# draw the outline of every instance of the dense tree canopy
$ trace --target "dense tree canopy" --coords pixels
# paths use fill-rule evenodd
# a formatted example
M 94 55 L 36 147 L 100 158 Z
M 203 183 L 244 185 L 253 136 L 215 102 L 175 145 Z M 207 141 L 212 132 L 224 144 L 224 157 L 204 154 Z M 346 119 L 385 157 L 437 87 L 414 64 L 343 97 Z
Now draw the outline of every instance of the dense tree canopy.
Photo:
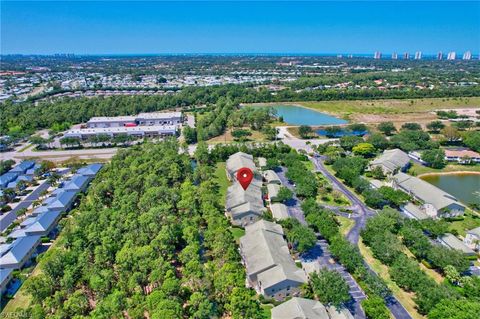
M 56 246 L 45 254 L 40 265 L 42 273 L 27 280 L 25 287 L 34 299 L 30 312 L 43 311 L 46 318 L 61 318 L 85 316 L 108 319 L 118 317 L 143 318 L 146 312 L 150 318 L 209 318 L 226 314 L 238 319 L 248 317 L 262 318 L 261 312 L 253 291 L 246 289 L 244 283 L 245 275 L 235 243 L 226 220 L 218 203 L 218 188 L 211 174 L 203 175 L 194 174 L 188 155 L 178 155 L 178 143 L 172 139 L 161 143 L 135 146 L 126 151 L 121 151 L 95 180 L 77 212 L 68 220 Z M 198 169 L 206 164 L 199 164 Z

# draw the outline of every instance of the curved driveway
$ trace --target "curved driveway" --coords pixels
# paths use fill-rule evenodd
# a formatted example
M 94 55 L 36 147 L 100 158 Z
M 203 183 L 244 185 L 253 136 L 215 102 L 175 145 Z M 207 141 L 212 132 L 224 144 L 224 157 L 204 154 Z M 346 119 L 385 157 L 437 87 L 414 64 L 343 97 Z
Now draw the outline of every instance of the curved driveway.
M 357 214 L 352 215 L 352 219 L 356 222 L 347 235 L 347 239 L 353 244 L 357 245 L 359 240 L 360 234 L 361 229 L 365 226 L 367 218 L 372 216 L 376 213 L 370 209 L 356 196 L 347 188 L 334 176 L 327 170 L 323 164 L 321 157 L 315 154 L 315 156 L 309 159 L 314 163 L 316 169 L 324 175 L 331 183 L 334 188 L 340 191 L 348 198 L 352 205 L 353 211 L 357 213 Z

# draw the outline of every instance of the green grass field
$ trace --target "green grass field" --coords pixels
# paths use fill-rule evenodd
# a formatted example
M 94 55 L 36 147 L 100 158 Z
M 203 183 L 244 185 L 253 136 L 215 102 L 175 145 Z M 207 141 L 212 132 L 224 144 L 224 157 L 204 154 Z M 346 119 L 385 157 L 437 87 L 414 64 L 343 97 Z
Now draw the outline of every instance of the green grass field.
M 271 318 L 271 310 L 273 307 L 273 305 L 269 304 L 263 304 L 261 305 L 263 316 L 264 314 L 264 318 Z
M 245 234 L 245 230 L 241 228 L 237 227 L 231 227 L 230 230 L 235 240 L 238 242 L 239 239 Z
M 340 224 L 339 230 L 341 234 L 346 235 L 354 225 L 354 221 L 351 219 L 341 216 L 335 216 L 335 217 Z
M 230 183 L 228 179 L 227 178 L 225 169 L 227 165 L 223 162 L 221 163 L 217 163 L 215 172 L 215 176 L 220 188 L 219 191 L 219 200 L 221 205 L 224 205 L 225 203 L 227 189 Z
M 464 237 L 466 235 L 466 231 L 480 226 L 480 217 L 476 216 L 473 215 L 473 212 L 469 209 L 467 209 L 464 216 L 462 220 L 449 222 L 449 231 L 451 232 L 455 232 Z
M 480 97 L 467 97 L 465 98 L 435 98 L 413 99 L 360 100 L 354 100 L 308 102 L 300 102 L 296 104 L 319 110 L 320 111 L 334 114 L 347 115 L 359 113 L 380 114 L 398 114 L 422 112 L 427 112 L 443 108 L 467 108 L 480 107 Z
M 480 165 L 467 165 L 449 164 L 445 167 L 441 169 L 436 169 L 429 167 L 424 166 L 417 163 L 413 163 L 409 170 L 409 173 L 413 175 L 418 176 L 424 174 L 433 173 L 456 172 L 464 171 L 473 172 L 480 172 Z

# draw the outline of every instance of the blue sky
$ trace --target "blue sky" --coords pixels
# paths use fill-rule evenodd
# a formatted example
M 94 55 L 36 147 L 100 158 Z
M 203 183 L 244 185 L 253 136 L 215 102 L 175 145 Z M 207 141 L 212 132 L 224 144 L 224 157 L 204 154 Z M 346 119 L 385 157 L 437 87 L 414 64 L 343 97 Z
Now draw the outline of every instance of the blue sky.
M 1 53 L 47 54 L 56 53 L 99 54 L 173 53 L 356 53 L 420 51 L 427 53 L 454 50 L 460 52 L 470 50 L 476 55 L 480 50 L 480 1 L 464 2 L 430 1 L 421 3 L 412 1 L 404 2 L 391 1 L 381 2 L 358 1 L 354 2 L 339 1 L 335 2 L 320 1 L 314 2 L 199 2 L 153 2 L 105 1 L 99 2 L 75 1 L 33 2 L 9 1 L 1 0 Z

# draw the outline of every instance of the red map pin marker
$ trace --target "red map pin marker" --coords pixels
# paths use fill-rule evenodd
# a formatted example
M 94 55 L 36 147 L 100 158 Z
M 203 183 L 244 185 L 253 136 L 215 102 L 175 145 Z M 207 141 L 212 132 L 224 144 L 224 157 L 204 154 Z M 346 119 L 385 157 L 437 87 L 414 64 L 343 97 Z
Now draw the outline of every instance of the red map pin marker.
M 253 178 L 253 174 L 252 170 L 246 167 L 243 167 L 237 171 L 237 179 L 241 185 L 244 190 L 246 190 L 250 184 Z

